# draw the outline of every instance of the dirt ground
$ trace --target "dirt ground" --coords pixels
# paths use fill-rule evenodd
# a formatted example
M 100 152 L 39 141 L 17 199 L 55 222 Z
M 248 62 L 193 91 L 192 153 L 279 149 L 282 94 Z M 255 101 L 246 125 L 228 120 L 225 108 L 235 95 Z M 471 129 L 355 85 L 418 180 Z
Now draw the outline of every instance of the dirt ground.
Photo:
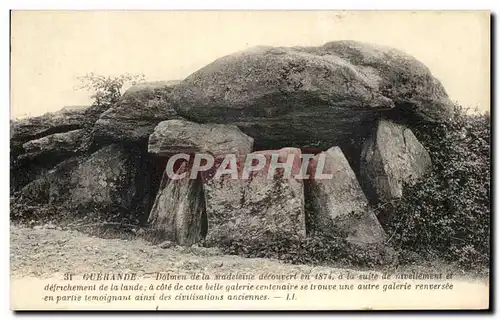
M 230 271 L 251 272 L 257 270 L 277 273 L 282 272 L 297 271 L 308 272 L 312 270 L 313 266 L 300 266 L 285 264 L 278 261 L 267 259 L 250 259 L 237 256 L 223 255 L 217 248 L 189 247 L 174 246 L 170 248 L 163 248 L 159 245 L 153 245 L 140 238 L 130 240 L 118 239 L 105 239 L 87 235 L 76 230 L 61 230 L 49 228 L 30 228 L 11 225 L 11 277 L 16 278 L 28 276 L 40 278 L 47 278 L 54 274 L 69 272 L 80 274 L 87 272 L 135 272 L 139 275 L 155 273 L 159 271 L 177 273 L 183 273 L 187 271 L 219 272 Z
M 306 273 L 323 271 L 328 272 L 337 272 L 341 269 L 325 266 L 293 265 L 270 259 L 247 258 L 231 255 L 224 255 L 217 248 L 189 247 L 172 246 L 166 249 L 164 245 L 153 245 L 139 237 L 133 237 L 129 239 L 114 239 L 95 237 L 75 230 L 65 229 L 52 225 L 28 227 L 11 224 L 11 240 L 10 261 L 12 278 L 32 277 L 43 278 L 48 278 L 54 275 L 69 272 L 76 274 L 80 274 L 88 272 L 136 272 L 138 276 L 146 274 L 153 274 L 159 271 L 163 272 L 182 273 L 190 271 L 216 273 L 236 271 L 245 272 L 258 272 L 290 273 L 295 272 Z M 436 264 L 438 265 L 405 267 L 386 271 L 409 272 L 413 271 L 428 272 L 453 270 L 456 276 L 468 278 L 472 275 L 448 265 Z M 487 269 L 473 277 L 488 278 Z

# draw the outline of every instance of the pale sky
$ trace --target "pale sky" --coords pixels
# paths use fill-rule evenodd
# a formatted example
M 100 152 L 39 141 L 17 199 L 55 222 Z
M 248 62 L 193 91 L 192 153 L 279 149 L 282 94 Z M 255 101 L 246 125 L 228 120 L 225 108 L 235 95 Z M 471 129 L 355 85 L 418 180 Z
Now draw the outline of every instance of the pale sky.
M 106 75 L 117 75 L 125 73 L 143 73 L 148 81 L 182 79 L 219 57 L 257 45 L 286 46 L 312 46 L 321 45 L 329 41 L 350 39 L 388 45 L 409 53 L 424 63 L 443 84 L 451 99 L 467 106 L 490 110 L 490 25 L 488 12 L 367 12 L 311 11 L 65 11 L 13 11 L 12 16 L 11 37 L 11 117 L 35 116 L 71 105 L 87 105 L 90 101 L 88 92 L 75 90 L 79 83 L 77 77 L 90 72 Z

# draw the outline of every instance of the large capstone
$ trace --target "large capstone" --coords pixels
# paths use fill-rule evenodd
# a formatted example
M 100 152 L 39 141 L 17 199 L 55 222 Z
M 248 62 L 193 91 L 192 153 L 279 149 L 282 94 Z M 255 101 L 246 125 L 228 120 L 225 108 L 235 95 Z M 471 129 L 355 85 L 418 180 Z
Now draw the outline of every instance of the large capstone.
M 353 41 L 334 41 L 318 47 L 256 47 L 220 58 L 192 74 L 173 89 L 171 97 L 175 108 L 181 116 L 196 122 L 234 124 L 254 139 L 257 148 L 281 148 L 286 146 L 303 147 L 320 145 L 324 148 L 333 145 L 343 146 L 365 136 L 383 112 L 405 112 L 405 116 L 414 121 L 439 121 L 449 115 L 450 102 L 443 87 L 424 64 L 410 56 L 392 48 Z

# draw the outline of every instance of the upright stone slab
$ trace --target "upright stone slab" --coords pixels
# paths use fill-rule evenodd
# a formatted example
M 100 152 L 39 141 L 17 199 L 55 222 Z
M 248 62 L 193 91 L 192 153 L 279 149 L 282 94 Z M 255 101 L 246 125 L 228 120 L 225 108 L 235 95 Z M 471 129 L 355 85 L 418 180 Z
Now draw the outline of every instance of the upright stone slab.
M 198 242 L 204 234 L 202 218 L 205 213 L 205 205 L 202 186 L 201 179 L 189 179 L 189 175 L 182 179 L 176 180 L 170 179 L 165 171 L 158 192 L 149 217 L 148 223 L 152 225 L 157 240 L 169 240 L 181 245 L 188 246 Z M 176 173 L 186 172 L 190 169 L 188 163 L 183 163 Z
M 303 181 L 292 178 L 286 178 L 279 172 L 271 179 L 267 178 L 268 166 L 261 170 L 252 173 L 247 180 L 242 178 L 240 169 L 238 179 L 232 179 L 229 175 L 223 176 L 219 179 L 213 178 L 214 171 L 205 173 L 204 186 L 208 225 L 208 231 L 206 239 L 209 244 L 227 243 L 233 240 L 259 242 L 265 242 L 277 237 L 292 239 L 298 239 L 306 237 L 303 187 Z M 285 148 L 287 149 L 257 152 L 264 155 L 268 163 L 273 153 L 279 155 L 278 162 L 285 162 L 287 154 L 292 153 L 300 157 L 300 150 L 295 148 Z M 242 168 L 243 157 L 239 157 L 237 165 Z
M 399 124 L 386 120 L 381 120 L 378 125 L 374 133 L 366 142 L 363 147 L 361 158 L 360 175 L 364 183 L 376 201 L 388 201 L 401 198 L 403 191 L 403 184 L 406 183 L 412 185 L 427 173 L 431 169 L 432 163 L 429 155 L 427 151 L 417 139 L 411 130 Z
M 182 245 L 190 245 L 199 241 L 204 235 L 206 229 L 205 202 L 201 179 L 198 175 L 195 180 L 190 178 L 194 155 L 197 152 L 210 154 L 215 157 L 230 154 L 237 156 L 251 152 L 253 145 L 253 139 L 247 136 L 235 126 L 227 125 L 198 124 L 183 120 L 168 120 L 158 124 L 150 138 L 148 148 L 149 152 L 161 157 L 167 158 L 177 153 L 185 153 L 191 156 L 190 161 L 183 163 L 180 167 L 176 166 L 179 172 L 187 172 L 186 178 L 178 180 L 172 180 L 167 177 L 167 172 L 164 173 L 163 179 L 149 218 L 151 232 L 156 234 L 158 238 L 168 239 Z
M 380 212 L 378 217 L 380 222 L 384 225 L 388 223 L 392 219 L 393 203 L 402 197 L 404 184 L 413 185 L 427 173 L 431 170 L 432 164 L 431 159 L 427 151 L 417 139 L 411 130 L 402 125 L 386 120 L 380 120 L 373 134 L 365 143 L 362 149 L 360 165 L 360 175 L 362 184 L 372 202 L 377 203 L 382 202 L 387 203 L 384 210 Z
M 353 171 L 339 147 L 333 147 L 317 155 L 311 160 L 309 168 L 310 179 L 308 181 L 309 187 L 307 191 L 308 199 L 312 203 L 314 227 L 326 233 L 344 233 L 349 241 L 356 244 L 363 244 L 382 243 L 385 238 L 385 233 L 369 206 L 368 201 L 359 184 Z M 319 177 L 319 173 L 325 174 L 323 178 Z M 324 165 L 320 164 L 322 160 Z

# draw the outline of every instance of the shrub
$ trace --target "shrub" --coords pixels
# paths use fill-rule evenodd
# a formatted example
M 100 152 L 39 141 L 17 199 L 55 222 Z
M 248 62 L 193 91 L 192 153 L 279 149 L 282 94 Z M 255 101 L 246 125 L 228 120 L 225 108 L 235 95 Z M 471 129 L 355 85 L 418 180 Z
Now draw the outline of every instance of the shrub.
M 464 268 L 472 269 L 486 266 L 489 262 L 490 230 L 490 114 L 468 114 L 464 108 L 456 106 L 450 119 L 444 123 L 423 125 L 413 131 L 429 152 L 433 163 L 433 171 L 416 185 L 405 188 L 403 196 L 394 209 L 393 218 L 388 227 L 388 232 L 394 245 L 404 251 L 416 253 L 425 259 L 439 258 L 449 262 L 457 263 Z
M 144 81 L 144 75 L 140 74 L 126 74 L 114 77 L 100 75 L 93 73 L 88 74 L 78 78 L 81 83 L 80 89 L 84 89 L 93 93 L 91 97 L 94 101 L 92 105 L 102 107 L 108 107 L 117 102 L 120 98 L 122 93 L 121 90 L 126 83 L 136 84 L 136 83 Z

